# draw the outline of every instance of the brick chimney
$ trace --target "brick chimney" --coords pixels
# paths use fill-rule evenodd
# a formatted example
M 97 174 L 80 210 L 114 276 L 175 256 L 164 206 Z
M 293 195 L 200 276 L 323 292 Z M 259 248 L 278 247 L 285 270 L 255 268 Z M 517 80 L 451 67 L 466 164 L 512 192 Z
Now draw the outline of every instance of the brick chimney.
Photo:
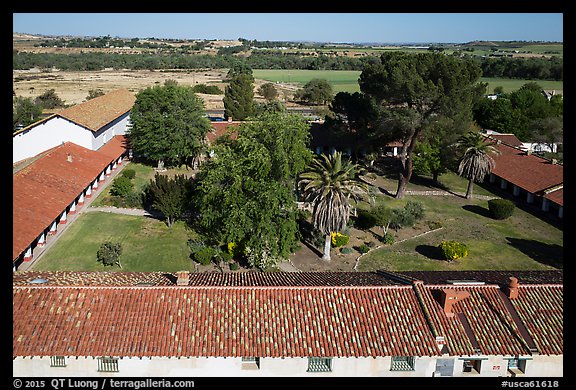
M 178 271 L 177 274 L 177 280 L 176 285 L 179 286 L 185 286 L 189 285 L 189 271 Z
M 447 317 L 453 317 L 456 315 L 453 311 L 453 305 L 462 300 L 470 296 L 470 293 L 466 291 L 457 291 L 453 289 L 442 289 L 440 297 L 440 303 Z
M 515 277 L 509 277 L 509 283 L 506 290 L 508 298 L 512 300 L 512 299 L 516 299 L 518 296 L 518 285 L 519 287 L 518 279 Z
M 71 163 L 73 162 L 73 158 L 72 154 L 68 153 L 67 154 L 67 162 Z

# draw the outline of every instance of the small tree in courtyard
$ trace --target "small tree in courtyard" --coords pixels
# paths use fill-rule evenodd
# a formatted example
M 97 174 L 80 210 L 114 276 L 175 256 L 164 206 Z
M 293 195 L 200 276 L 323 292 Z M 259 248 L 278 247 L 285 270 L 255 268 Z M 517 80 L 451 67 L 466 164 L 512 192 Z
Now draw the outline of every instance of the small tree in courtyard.
M 122 253 L 122 247 L 121 243 L 116 243 L 111 241 L 107 241 L 102 243 L 97 253 L 97 260 L 105 266 L 117 265 L 122 268 L 119 257 Z

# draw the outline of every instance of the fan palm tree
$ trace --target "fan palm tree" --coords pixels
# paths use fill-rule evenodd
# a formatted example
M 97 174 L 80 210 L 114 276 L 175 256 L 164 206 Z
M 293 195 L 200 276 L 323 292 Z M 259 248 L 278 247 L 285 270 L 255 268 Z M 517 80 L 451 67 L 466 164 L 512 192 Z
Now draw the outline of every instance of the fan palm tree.
M 495 168 L 495 162 L 490 154 L 497 155 L 501 153 L 491 144 L 485 142 L 482 133 L 470 131 L 459 138 L 457 142 L 458 147 L 465 148 L 463 156 L 461 157 L 458 169 L 458 174 L 463 177 L 469 179 L 466 195 L 466 199 L 470 199 L 472 195 L 474 181 L 481 183 L 486 176 Z
M 348 161 L 343 162 L 341 152 L 336 152 L 328 156 L 323 154 L 312 161 L 308 170 L 300 174 L 299 181 L 305 201 L 310 201 L 313 205 L 313 225 L 325 235 L 324 253 L 322 259 L 330 261 L 331 232 L 341 231 L 347 224 L 350 213 L 350 199 L 358 200 L 368 193 L 368 186 L 356 178 L 360 170 L 359 166 Z

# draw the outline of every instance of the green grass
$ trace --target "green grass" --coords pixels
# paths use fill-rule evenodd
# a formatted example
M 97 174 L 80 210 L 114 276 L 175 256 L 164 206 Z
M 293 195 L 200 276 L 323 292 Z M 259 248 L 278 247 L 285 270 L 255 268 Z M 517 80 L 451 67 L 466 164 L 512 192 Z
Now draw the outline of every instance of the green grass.
M 253 72 L 255 78 L 273 82 L 293 83 L 297 83 L 302 86 L 309 81 L 315 78 L 326 79 L 333 87 L 334 93 L 343 92 L 360 92 L 358 81 L 361 71 L 341 71 L 303 70 L 285 70 L 255 69 Z M 563 81 L 537 80 L 494 78 L 481 77 L 481 81 L 488 83 L 487 93 L 492 93 L 495 86 L 502 86 L 505 92 L 511 92 L 518 89 L 526 83 L 533 81 L 537 83 L 544 89 L 562 91 L 563 89 Z
M 407 196 L 402 201 L 394 200 L 389 207 L 398 207 L 410 200 L 417 201 L 423 204 L 425 211 L 425 218 L 418 226 L 424 226 L 429 221 L 441 221 L 443 228 L 427 234 L 372 251 L 361 259 L 358 265 L 358 271 L 368 271 L 383 269 L 400 271 L 407 270 L 530 270 L 562 268 L 563 258 L 563 231 L 520 209 L 516 208 L 512 218 L 500 221 L 494 220 L 488 216 L 487 200 L 468 200 L 458 197 L 434 196 Z M 442 240 L 454 240 L 465 243 L 469 248 L 469 256 L 451 263 L 441 259 L 436 248 Z
M 358 83 L 358 79 L 361 71 L 349 71 L 331 70 L 327 71 L 317 70 L 293 70 L 295 69 L 285 70 L 256 69 L 252 71 L 255 78 L 274 82 L 293 83 L 297 83 L 302 86 L 314 78 L 325 79 L 333 86 L 334 93 L 341 92 L 359 92 L 360 90 Z
M 481 82 L 488 82 L 487 93 L 492 93 L 495 86 L 502 86 L 505 92 L 511 92 L 518 89 L 523 85 L 530 82 L 535 82 L 540 85 L 543 89 L 548 90 L 552 90 L 563 91 L 563 81 L 541 80 L 512 79 L 498 78 L 493 78 L 481 77 Z
M 79 215 L 77 219 L 49 250 L 42 256 L 34 266 L 34 270 L 45 271 L 67 270 L 78 271 L 158 271 L 175 272 L 179 270 L 194 270 L 194 265 L 189 256 L 190 252 L 187 245 L 188 238 L 194 237 L 194 232 L 190 231 L 183 222 L 178 222 L 170 229 L 161 221 L 146 217 L 115 214 L 100 212 L 89 212 Z M 96 260 L 96 254 L 100 245 L 107 240 L 120 242 L 123 248 L 123 252 L 120 258 L 122 269 L 117 266 L 104 266 Z

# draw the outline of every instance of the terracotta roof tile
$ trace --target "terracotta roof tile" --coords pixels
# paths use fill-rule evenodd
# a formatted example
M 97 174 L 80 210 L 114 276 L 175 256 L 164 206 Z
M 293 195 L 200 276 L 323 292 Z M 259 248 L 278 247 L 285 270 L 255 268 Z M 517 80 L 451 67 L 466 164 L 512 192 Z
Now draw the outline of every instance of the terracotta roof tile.
M 351 273 L 335 272 L 299 272 L 295 273 L 279 272 L 270 273 L 254 272 L 223 273 L 218 272 L 189 273 L 189 286 L 226 286 L 230 287 L 239 286 L 376 286 L 399 285 L 397 281 L 386 276 L 373 272 L 355 272 Z M 59 271 L 18 271 L 13 273 L 13 285 L 18 286 L 30 285 L 30 281 L 41 278 L 48 282 L 44 285 L 59 286 L 168 286 L 176 284 L 177 273 L 161 272 L 123 272 Z
M 236 139 L 237 135 L 235 128 L 243 122 L 237 121 L 233 121 L 231 122 L 211 122 L 212 129 L 206 134 L 208 141 L 211 144 L 216 140 L 226 134 L 230 134 L 231 139 Z
M 492 173 L 529 192 L 543 195 L 543 191 L 563 183 L 563 165 L 553 164 L 548 160 L 532 154 L 528 155 L 524 152 L 520 150 L 504 144 L 496 144 L 494 145 L 502 154 L 493 157 L 496 165 Z
M 109 163 L 120 156 L 125 150 L 120 147 L 122 136 L 118 136 L 110 140 L 111 146 L 107 147 L 104 153 L 87 149 L 70 142 L 65 143 L 53 149 L 17 172 L 13 176 L 13 259 L 17 258 L 74 200 L 106 167 Z M 68 154 L 72 157 L 72 162 L 67 161 Z
M 95 132 L 116 119 L 130 111 L 136 100 L 135 95 L 130 92 L 126 89 L 119 89 L 63 110 L 56 114 Z
M 523 143 L 517 138 L 515 134 L 490 134 L 490 137 L 494 139 L 499 140 L 504 143 L 511 146 L 519 147 L 523 147 Z
M 428 330 L 422 314 L 418 311 L 416 298 L 410 286 L 331 287 L 217 287 L 14 287 L 13 304 L 13 356 L 45 356 L 54 355 L 77 356 L 257 356 L 261 357 L 354 356 L 389 356 L 393 355 L 434 356 L 438 354 L 435 343 Z M 137 334 L 139 343 L 133 342 Z

